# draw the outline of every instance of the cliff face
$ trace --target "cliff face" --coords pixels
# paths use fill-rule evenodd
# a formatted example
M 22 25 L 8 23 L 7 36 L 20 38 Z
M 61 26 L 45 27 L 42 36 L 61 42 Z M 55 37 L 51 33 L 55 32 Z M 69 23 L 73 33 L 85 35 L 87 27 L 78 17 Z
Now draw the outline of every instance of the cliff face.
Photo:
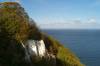
M 67 49 L 62 46 L 59 42 L 43 33 L 39 30 L 33 20 L 31 20 L 25 11 L 18 3 L 14 2 L 7 2 L 3 3 L 0 3 L 0 66 L 83 66 L 80 62 L 78 58 Z

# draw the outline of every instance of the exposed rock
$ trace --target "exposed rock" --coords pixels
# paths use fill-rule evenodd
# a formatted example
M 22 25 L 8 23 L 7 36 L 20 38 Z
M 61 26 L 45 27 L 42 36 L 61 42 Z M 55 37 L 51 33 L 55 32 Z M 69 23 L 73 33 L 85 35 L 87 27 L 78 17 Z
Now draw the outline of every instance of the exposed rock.
M 29 59 L 33 57 L 33 56 L 36 57 L 40 57 L 41 58 L 45 56 L 46 52 L 45 49 L 46 51 L 45 45 L 43 40 L 30 40 L 26 41 L 25 45 L 24 43 L 25 47 L 24 50 L 25 48 L 26 58 L 28 58 Z

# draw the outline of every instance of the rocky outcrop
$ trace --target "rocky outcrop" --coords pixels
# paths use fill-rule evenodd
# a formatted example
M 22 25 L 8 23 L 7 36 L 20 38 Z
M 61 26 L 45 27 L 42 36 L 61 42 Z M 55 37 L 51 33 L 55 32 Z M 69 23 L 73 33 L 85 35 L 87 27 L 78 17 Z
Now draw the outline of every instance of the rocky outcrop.
M 26 56 L 26 57 L 28 60 L 32 57 L 34 56 L 35 57 L 40 57 L 41 58 L 45 56 L 46 52 L 46 50 L 45 45 L 43 40 L 27 40 L 24 45 L 26 46 L 23 46 L 25 50 Z

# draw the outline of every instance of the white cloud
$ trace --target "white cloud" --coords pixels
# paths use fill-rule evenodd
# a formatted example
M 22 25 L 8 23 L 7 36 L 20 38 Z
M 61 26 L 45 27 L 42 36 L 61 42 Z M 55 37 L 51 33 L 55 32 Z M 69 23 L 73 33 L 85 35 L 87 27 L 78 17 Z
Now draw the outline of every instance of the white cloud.
M 67 22 L 56 22 L 52 23 L 54 22 L 50 23 L 40 24 L 40 26 L 39 24 L 40 28 L 49 29 L 100 29 L 100 24 L 98 24 L 94 18 L 90 18 L 92 19 L 87 20 L 87 22 L 83 22 L 80 20 L 74 20 L 69 22 L 65 21 Z
M 88 20 L 88 23 L 95 24 L 97 23 L 95 18 L 92 18 Z

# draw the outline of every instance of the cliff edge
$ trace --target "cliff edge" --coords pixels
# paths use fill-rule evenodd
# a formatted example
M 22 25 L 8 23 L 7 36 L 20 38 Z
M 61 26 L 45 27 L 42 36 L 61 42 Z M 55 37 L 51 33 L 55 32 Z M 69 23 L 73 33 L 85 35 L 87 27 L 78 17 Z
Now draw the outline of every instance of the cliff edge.
M 13 2 L 3 2 L 5 3 L 0 3 L 0 66 L 84 66 L 76 56 L 67 48 L 66 48 L 59 43 L 58 41 L 42 32 L 38 28 L 35 23 L 34 20 L 31 19 L 25 11 L 24 8 L 21 7 L 19 3 Z

